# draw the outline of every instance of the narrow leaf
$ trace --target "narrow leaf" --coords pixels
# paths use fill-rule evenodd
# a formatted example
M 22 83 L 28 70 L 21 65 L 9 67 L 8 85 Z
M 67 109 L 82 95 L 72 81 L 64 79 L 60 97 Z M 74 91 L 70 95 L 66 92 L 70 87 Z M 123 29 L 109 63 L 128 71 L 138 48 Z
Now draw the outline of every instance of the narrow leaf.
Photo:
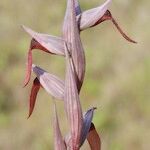
M 67 3 L 66 15 L 65 16 L 63 28 L 63 37 L 66 42 L 67 46 L 72 57 L 75 68 L 75 73 L 77 76 L 76 80 L 78 91 L 80 91 L 83 81 L 85 73 L 85 56 L 83 48 L 80 37 L 79 32 L 78 24 L 77 24 L 75 11 L 75 7 L 74 0 L 68 0 Z
M 81 31 L 87 28 L 91 27 L 104 15 L 108 8 L 112 0 L 107 0 L 105 3 L 98 7 L 82 12 L 81 14 L 77 16 L 78 23 L 80 27 L 80 29 Z
M 74 150 L 78 150 L 80 145 L 80 138 L 82 126 L 83 122 L 82 111 L 80 103 L 80 101 L 77 88 L 76 83 L 72 62 L 72 57 L 71 59 L 68 51 L 66 48 L 66 66 L 67 66 L 65 82 L 65 87 L 64 100 L 65 108 L 70 125 L 71 131 L 71 149 Z
M 93 123 L 91 123 L 90 131 L 89 132 L 87 138 L 88 142 L 90 146 L 91 150 L 101 150 L 101 141 L 99 136 L 97 132 Z
M 33 83 L 30 96 L 29 105 L 29 114 L 28 119 L 30 117 L 34 109 L 35 104 L 37 95 L 39 91 L 40 87 L 40 83 L 38 79 L 39 78 L 35 78 L 33 82 Z
M 41 68 L 37 66 L 33 65 L 32 66 L 33 72 L 35 73 L 40 82 L 40 83 L 45 90 L 51 95 L 55 98 L 58 99 L 63 100 L 64 98 L 64 82 L 60 79 L 54 75 L 50 74 Z
M 53 127 L 54 129 L 54 144 L 55 150 L 67 150 L 62 136 L 59 124 L 57 112 L 56 107 L 56 105 L 54 105 L 54 123 Z
M 89 132 L 90 126 L 91 128 L 91 124 L 93 117 L 94 110 L 97 108 L 92 108 L 88 110 L 84 115 L 83 121 L 83 125 L 80 139 L 80 146 L 82 146 L 82 145 L 87 137 L 87 136 Z
M 23 26 L 22 26 L 25 31 L 30 35 L 31 35 L 31 37 L 37 41 L 41 46 L 38 47 L 37 45 L 35 48 L 38 48 L 42 50 L 44 49 L 40 47 L 43 47 L 50 53 L 58 55 L 63 55 L 64 57 L 64 41 L 63 39 L 58 37 L 45 34 L 38 33 L 34 31 L 27 27 Z

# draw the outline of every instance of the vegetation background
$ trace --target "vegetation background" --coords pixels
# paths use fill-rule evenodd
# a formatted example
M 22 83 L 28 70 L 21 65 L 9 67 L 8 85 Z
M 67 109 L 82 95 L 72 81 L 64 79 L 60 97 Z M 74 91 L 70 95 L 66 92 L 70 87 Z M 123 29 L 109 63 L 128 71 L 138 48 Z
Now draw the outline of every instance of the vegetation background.
M 138 41 L 138 44 L 131 44 L 124 40 L 110 21 L 105 22 L 100 25 L 82 32 L 81 36 L 86 54 L 87 59 L 86 76 L 81 94 L 81 98 L 84 111 L 93 106 L 99 108 L 95 111 L 94 122 L 100 134 L 102 141 L 102 150 L 148 150 L 150 147 L 150 62 L 150 52 L 149 48 L 150 30 L 149 31 L 150 20 L 149 15 L 150 1 L 146 0 L 113 0 L 110 10 L 120 25 L 129 36 Z M 47 33 L 60 36 L 65 10 L 66 0 L 25 0 L 1 0 L 0 3 L 0 150 L 46 150 L 53 149 L 52 117 L 53 112 L 52 98 L 42 88 L 38 96 L 35 110 L 31 118 L 27 120 L 28 110 L 28 100 L 32 82 L 26 88 L 22 88 L 25 72 L 25 64 L 30 38 L 21 28 L 20 25 L 23 24 L 39 32 Z M 34 63 L 42 67 L 48 71 L 64 78 L 64 73 L 65 67 L 63 58 L 47 54 L 40 51 L 34 51 Z M 61 128 L 64 134 L 68 131 L 62 102 L 58 102 L 58 106 Z M 105 0 L 80 0 L 82 9 L 85 10 L 99 5 Z M 89 149 L 86 143 L 82 150 Z

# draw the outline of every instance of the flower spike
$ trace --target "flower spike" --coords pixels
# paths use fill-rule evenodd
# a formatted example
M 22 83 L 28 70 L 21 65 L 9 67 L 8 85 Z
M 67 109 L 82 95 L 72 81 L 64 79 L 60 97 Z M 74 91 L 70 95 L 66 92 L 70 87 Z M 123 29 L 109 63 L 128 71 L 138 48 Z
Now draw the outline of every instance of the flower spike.
M 51 54 L 60 55 L 64 56 L 64 41 L 60 38 L 53 36 L 52 36 L 45 34 L 37 33 L 29 28 L 28 28 L 24 26 L 22 26 L 25 31 L 30 34 L 32 38 L 30 46 L 28 53 L 27 65 L 26 74 L 24 82 L 24 88 L 27 85 L 30 79 L 31 74 L 32 62 L 32 50 L 35 49 L 39 49 L 43 51 Z

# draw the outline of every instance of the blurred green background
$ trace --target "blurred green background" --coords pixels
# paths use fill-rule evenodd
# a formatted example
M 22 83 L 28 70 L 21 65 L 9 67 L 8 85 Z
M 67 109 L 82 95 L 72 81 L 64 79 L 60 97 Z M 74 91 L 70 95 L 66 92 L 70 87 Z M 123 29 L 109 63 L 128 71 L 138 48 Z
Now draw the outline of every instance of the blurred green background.
M 131 44 L 124 40 L 110 21 L 105 22 L 100 25 L 82 32 L 81 36 L 86 54 L 87 59 L 86 74 L 85 81 L 82 89 L 81 96 L 82 105 L 84 111 L 93 106 L 99 108 L 95 111 L 94 122 L 101 137 L 103 150 L 148 150 L 150 147 L 150 53 L 149 46 L 150 32 L 149 28 L 150 24 L 150 1 L 146 0 L 113 0 L 110 10 L 120 25 L 129 36 L 138 41 L 138 44 Z M 20 25 L 23 24 L 39 32 L 47 33 L 58 36 L 62 34 L 61 30 L 64 16 L 66 0 L 25 0 L 1 0 L 0 3 L 0 150 L 48 150 L 53 148 L 52 115 L 53 105 L 51 96 L 47 94 L 44 90 L 40 90 L 34 112 L 30 119 L 27 120 L 28 108 L 28 100 L 32 82 L 25 88 L 22 88 L 25 72 L 25 68 L 27 52 L 30 40 L 30 37 L 21 29 Z M 63 58 L 46 54 L 39 51 L 34 51 L 34 63 L 42 67 L 48 71 L 64 78 L 64 73 L 65 67 Z M 67 124 L 64 113 L 62 101 L 57 103 L 61 127 L 63 134 L 67 133 Z M 105 1 L 102 0 L 80 0 L 82 9 L 85 10 L 97 6 Z M 82 150 L 90 149 L 86 143 Z M 32 78 L 35 78 L 33 73 Z

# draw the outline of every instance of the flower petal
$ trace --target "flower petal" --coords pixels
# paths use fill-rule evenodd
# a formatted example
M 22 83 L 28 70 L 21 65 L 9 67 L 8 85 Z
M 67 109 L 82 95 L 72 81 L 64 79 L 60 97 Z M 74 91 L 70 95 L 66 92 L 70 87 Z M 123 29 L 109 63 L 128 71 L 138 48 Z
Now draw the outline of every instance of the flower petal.
M 83 125 L 80 139 L 80 145 L 81 147 L 87 137 L 89 130 L 91 126 L 92 118 L 93 120 L 93 115 L 94 111 L 96 108 L 95 107 L 90 109 L 85 113 L 83 120 Z
M 40 83 L 45 90 L 51 95 L 55 98 L 58 99 L 63 100 L 64 96 L 64 82 L 60 79 L 54 75 L 50 74 L 41 68 L 37 66 L 33 65 L 32 66 L 33 72 L 35 73 L 40 82 Z
M 80 27 L 80 29 L 81 31 L 92 26 L 104 15 L 108 8 L 112 0 L 107 0 L 105 3 L 100 6 L 96 8 L 91 9 L 83 12 L 79 15 L 77 17 L 78 23 Z
M 64 41 L 63 39 L 58 37 L 45 34 L 38 33 L 34 31 L 27 27 L 23 26 L 22 26 L 25 31 L 29 34 L 30 34 L 33 39 L 34 39 L 43 47 L 48 51 L 53 54 L 59 55 L 63 55 L 64 57 Z M 37 45 L 36 48 L 38 48 Z
M 24 87 L 29 83 L 31 76 L 32 60 L 32 49 L 30 48 L 28 52 L 28 55 L 26 67 L 25 80 L 24 79 L 23 87 Z
M 68 0 L 66 13 L 64 21 L 63 30 L 63 37 L 66 42 L 67 42 L 67 46 L 69 50 L 71 55 L 72 55 L 73 62 L 75 67 L 75 73 L 77 76 L 76 81 L 78 90 L 79 92 L 82 85 L 85 73 L 85 56 L 83 48 L 80 37 L 78 25 L 76 19 L 75 11 L 75 7 L 74 0 Z
M 54 105 L 54 126 L 53 124 L 54 132 L 54 144 L 55 150 L 67 150 L 65 144 L 65 143 L 62 136 L 59 124 L 57 112 L 56 107 L 56 105 Z
M 40 83 L 38 79 L 39 78 L 35 78 L 33 82 L 33 83 L 30 96 L 30 100 L 29 103 L 30 101 L 29 106 L 29 112 L 28 119 L 30 117 L 34 109 L 35 104 L 37 95 L 39 91 L 40 87 Z
M 113 17 L 111 19 L 113 23 L 117 29 L 126 40 L 133 43 L 137 43 L 137 42 L 133 40 L 128 36 L 125 34 L 116 21 Z
M 99 136 L 97 132 L 93 123 L 91 123 L 90 131 L 89 132 L 87 138 L 88 142 L 90 146 L 91 150 L 101 150 L 101 141 Z
M 79 1 L 77 0 L 75 0 L 75 8 L 76 16 L 80 14 L 81 13 L 81 9 L 79 3 Z
M 65 82 L 65 87 L 64 100 L 65 108 L 70 125 L 71 131 L 71 149 L 74 150 L 78 150 L 80 145 L 80 138 L 83 121 L 81 105 L 80 106 L 80 101 L 77 88 L 76 83 L 74 72 L 74 69 L 72 63 L 72 58 L 70 58 L 69 53 L 69 52 L 66 48 L 66 66 L 67 66 Z

